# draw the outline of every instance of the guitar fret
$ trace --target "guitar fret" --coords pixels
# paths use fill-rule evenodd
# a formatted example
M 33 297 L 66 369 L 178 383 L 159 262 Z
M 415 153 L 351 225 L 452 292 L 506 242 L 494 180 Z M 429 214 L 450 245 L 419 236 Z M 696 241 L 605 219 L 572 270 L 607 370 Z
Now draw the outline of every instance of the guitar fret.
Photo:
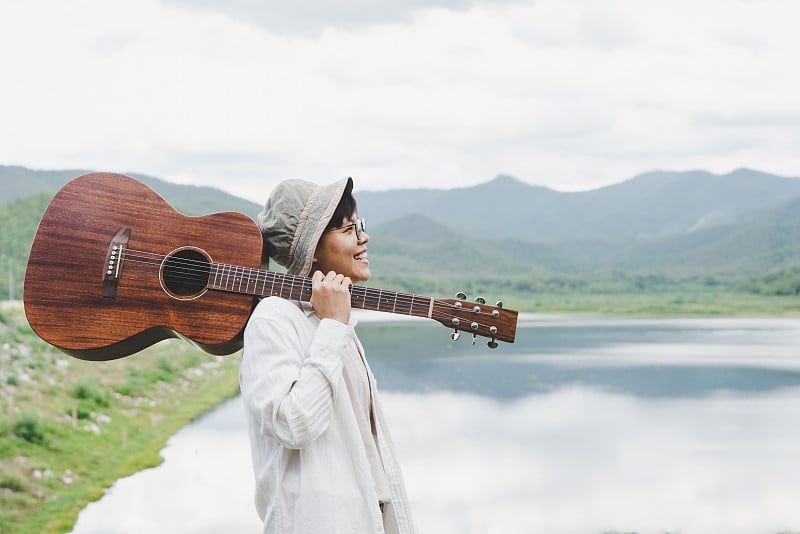
M 268 278 L 269 273 L 265 273 L 260 294 L 261 297 L 264 297 L 266 293 L 266 286 Z
M 400 313 L 406 315 L 411 315 L 411 311 L 413 303 L 414 296 L 410 294 L 410 302 L 407 298 L 409 295 L 403 293 L 403 299 L 399 301 L 398 297 L 402 294 L 396 292 L 394 307 L 393 306 L 393 313 Z
M 418 297 L 420 302 L 414 302 L 411 313 L 413 315 L 421 317 L 428 317 L 429 315 L 433 299 L 429 297 Z
M 351 305 L 360 309 L 364 309 L 364 298 L 365 288 L 358 286 L 353 286 L 351 293 Z
M 227 289 L 229 288 L 228 283 L 229 283 L 230 273 L 230 266 L 228 265 L 224 265 L 223 267 L 223 271 L 225 280 L 224 284 L 224 288 Z M 227 271 L 226 273 L 226 269 L 227 267 Z

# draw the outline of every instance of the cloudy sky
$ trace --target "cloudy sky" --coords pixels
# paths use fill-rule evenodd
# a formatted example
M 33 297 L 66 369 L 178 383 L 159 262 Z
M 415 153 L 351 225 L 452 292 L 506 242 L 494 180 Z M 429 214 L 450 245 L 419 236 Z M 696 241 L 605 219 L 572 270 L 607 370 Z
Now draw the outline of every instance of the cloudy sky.
M 788 176 L 800 176 L 800 71 L 798 67 L 800 3 L 795 0 L 327 0 L 4 0 L 0 6 L 0 164 L 46 169 L 72 168 L 145 173 L 176 182 L 215 186 L 260 203 L 277 180 L 300 177 L 325 183 L 350 174 L 362 190 L 428 186 L 457 187 L 485 182 L 502 173 L 559 190 L 586 190 L 627 179 L 649 170 L 703 169 L 722 174 L 744 166 Z

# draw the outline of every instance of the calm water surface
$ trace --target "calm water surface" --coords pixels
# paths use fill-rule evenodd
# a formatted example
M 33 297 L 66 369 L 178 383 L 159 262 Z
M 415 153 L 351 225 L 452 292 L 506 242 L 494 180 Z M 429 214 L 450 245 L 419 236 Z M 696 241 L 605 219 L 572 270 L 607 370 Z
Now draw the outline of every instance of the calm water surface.
M 771 533 L 800 530 L 800 320 L 641 320 L 534 316 L 521 319 L 516 343 L 491 351 L 480 338 L 474 348 L 466 335 L 453 344 L 446 330 L 429 321 L 379 323 L 380 315 L 363 315 L 358 329 L 374 371 L 401 458 L 416 520 L 422 533 L 596 533 L 611 532 L 666 533 Z M 78 518 L 74 534 L 258 533 L 260 526 L 252 504 L 252 474 L 240 399 L 233 399 L 177 433 L 163 451 L 165 463 L 117 482 L 101 500 L 88 506 Z

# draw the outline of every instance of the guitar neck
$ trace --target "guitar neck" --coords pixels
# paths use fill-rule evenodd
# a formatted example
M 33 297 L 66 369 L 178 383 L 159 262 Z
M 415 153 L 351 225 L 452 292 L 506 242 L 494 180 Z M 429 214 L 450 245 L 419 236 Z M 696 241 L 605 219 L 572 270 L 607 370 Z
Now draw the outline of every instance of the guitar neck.
M 518 312 L 504 309 L 499 301 L 495 307 L 486 305 L 481 298 L 471 305 L 460 299 L 435 299 L 425 296 L 359 286 L 351 286 L 351 303 L 354 308 L 432 319 L 454 330 L 454 340 L 460 331 L 470 332 L 474 336 L 479 335 L 490 338 L 489 347 L 496 348 L 496 340 L 514 343 Z M 263 297 L 276 296 L 284 299 L 310 302 L 312 293 L 312 282 L 310 278 L 258 269 L 220 263 L 212 263 L 208 272 L 208 288 L 222 291 Z
M 210 270 L 208 288 L 228 292 L 246 294 L 261 297 L 277 296 L 284 299 L 310 302 L 312 293 L 312 282 L 310 278 L 258 269 L 218 263 L 213 263 Z M 419 317 L 432 318 L 434 300 L 430 297 L 360 286 L 351 286 L 351 305 L 355 308 Z

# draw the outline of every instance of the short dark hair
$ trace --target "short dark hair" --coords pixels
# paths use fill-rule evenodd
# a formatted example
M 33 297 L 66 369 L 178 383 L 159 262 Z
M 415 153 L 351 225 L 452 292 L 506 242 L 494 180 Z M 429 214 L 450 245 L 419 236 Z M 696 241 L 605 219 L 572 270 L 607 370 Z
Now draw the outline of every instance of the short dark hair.
M 334 213 L 325 229 L 327 231 L 341 226 L 345 219 L 350 217 L 356 213 L 357 209 L 357 203 L 351 192 L 346 192 L 342 197 L 334 212 Z

